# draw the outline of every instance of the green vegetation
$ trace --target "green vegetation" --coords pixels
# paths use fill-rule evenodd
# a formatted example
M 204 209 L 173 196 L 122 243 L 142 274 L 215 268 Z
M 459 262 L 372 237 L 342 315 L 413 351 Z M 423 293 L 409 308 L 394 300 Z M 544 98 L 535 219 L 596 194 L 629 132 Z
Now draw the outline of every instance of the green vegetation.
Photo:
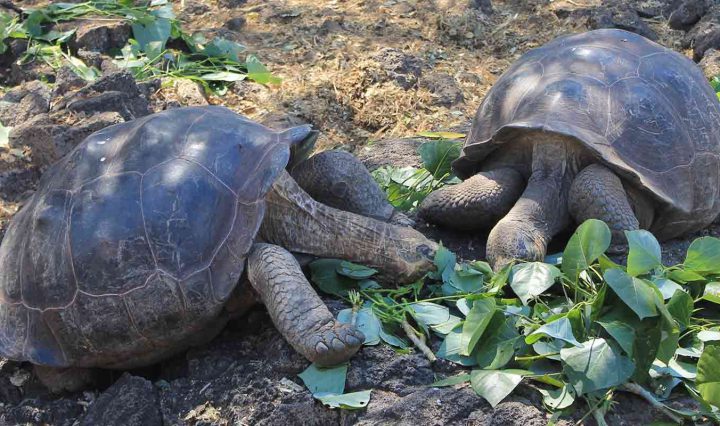
M 605 254 L 612 240 L 609 228 L 602 221 L 590 220 L 581 225 L 570 239 L 563 253 L 548 257 L 545 262 L 517 262 L 494 273 L 485 261 L 458 263 L 454 254 L 442 247 L 435 255 L 437 271 L 410 285 L 384 289 L 373 279 L 378 271 L 338 260 L 321 258 L 310 265 L 312 281 L 324 292 L 344 298 L 353 307 L 340 312 L 338 320 L 355 323 L 366 335 L 365 345 L 387 344 L 406 352 L 413 344 L 432 361 L 436 356 L 469 368 L 471 372 L 437 381 L 433 386 L 450 386 L 467 383 L 494 407 L 522 382 L 533 382 L 554 420 L 577 411 L 585 418 L 590 415 L 601 425 L 618 391 L 630 392 L 643 397 L 674 421 L 709 419 L 718 423 L 720 417 L 720 239 L 707 237 L 693 241 L 682 264 L 669 267 L 662 265 L 661 247 L 652 234 L 643 230 L 626 232 L 629 248 L 627 266 L 616 264 Z M 459 151 L 446 140 L 429 142 L 420 149 L 425 167 L 413 172 L 431 175 L 435 186 L 450 174 L 449 164 Z M 408 195 L 395 205 L 413 208 L 428 188 L 394 181 L 384 186 L 390 196 L 401 185 Z M 665 404 L 682 392 L 698 401 L 699 410 L 677 410 Z M 326 380 L 341 380 L 341 371 L 312 368 L 313 374 Z M 443 340 L 434 354 L 425 343 L 431 339 Z M 358 408 L 366 405 L 352 404 L 352 395 L 344 407 Z M 384 173 L 401 173 L 388 167 Z
M 280 79 L 272 75 L 258 59 L 251 55 L 241 60 L 245 48 L 241 44 L 222 38 L 207 40 L 200 34 L 191 35 L 183 31 L 167 0 L 155 0 L 139 6 L 130 0 L 105 1 L 101 0 L 93 0 L 81 3 L 54 3 L 40 9 L 25 9 L 26 15 L 21 21 L 0 10 L 0 55 L 8 49 L 6 41 L 10 39 L 23 39 L 28 41 L 28 48 L 20 59 L 21 64 L 40 59 L 55 68 L 68 64 L 81 78 L 91 81 L 99 76 L 99 71 L 86 65 L 79 59 L 71 55 L 66 43 L 73 37 L 75 30 L 60 32 L 53 29 L 55 24 L 78 19 L 91 20 L 112 18 L 123 20 L 131 24 L 133 37 L 126 46 L 116 53 L 116 64 L 131 70 L 137 79 L 142 80 L 158 77 L 185 78 L 196 81 L 209 90 L 222 95 L 229 85 L 246 78 L 264 84 L 278 84 Z M 174 48 L 167 47 L 172 40 Z
M 717 95 L 719 100 L 720 100 L 720 76 L 716 76 L 711 79 L 710 78 L 710 83 Z
M 610 229 L 602 222 L 592 219 L 579 226 L 563 253 L 544 262 L 519 262 L 494 273 L 486 262 L 457 263 L 455 256 L 442 247 L 435 256 L 437 271 L 412 285 L 382 289 L 374 279 L 375 270 L 337 260 L 323 258 L 311 264 L 312 280 L 324 292 L 342 297 L 354 306 L 339 313 L 338 320 L 355 323 L 366 335 L 365 345 L 388 344 L 403 352 L 410 349 L 408 338 L 431 358 L 435 356 L 472 368 L 469 373 L 440 380 L 433 386 L 450 386 L 466 382 L 494 407 L 524 380 L 534 382 L 548 410 L 554 412 L 555 419 L 579 410 L 602 421 L 618 391 L 632 392 L 647 399 L 675 421 L 709 419 L 720 422 L 720 312 L 720 238 L 704 237 L 693 242 L 682 265 L 662 266 L 660 246 L 649 231 L 627 231 L 629 250 L 627 267 L 616 264 L 604 254 L 610 245 Z M 302 379 L 309 385 L 320 379 L 344 383 L 345 368 L 324 370 L 311 366 Z M 368 401 L 353 394 L 342 396 L 342 387 L 335 386 L 332 406 L 365 407 Z M 678 410 L 664 404 L 682 391 L 699 402 L 699 410 Z M 435 337 L 443 341 L 434 355 L 423 342 Z
M 438 140 L 423 143 L 418 149 L 424 166 L 420 168 L 410 167 L 397 168 L 390 166 L 383 166 L 372 172 L 374 178 L 386 193 L 389 201 L 394 207 L 406 211 L 414 210 L 429 193 L 447 184 L 459 183 L 458 179 L 452 175 L 450 163 L 459 156 L 463 143 L 456 140 L 464 134 L 442 132 L 438 133 L 432 132 L 426 132 L 418 135 L 424 137 L 433 138 Z

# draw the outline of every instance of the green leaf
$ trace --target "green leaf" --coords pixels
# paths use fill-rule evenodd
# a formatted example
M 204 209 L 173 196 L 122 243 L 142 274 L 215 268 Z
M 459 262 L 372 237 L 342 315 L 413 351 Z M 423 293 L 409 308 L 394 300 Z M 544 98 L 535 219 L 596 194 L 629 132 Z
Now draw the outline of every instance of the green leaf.
M 640 319 L 659 315 L 655 303 L 655 293 L 652 287 L 645 281 L 631 276 L 619 269 L 608 269 L 604 275 L 604 279 L 612 290 L 619 296 L 621 300 L 637 314 Z
M 720 331 L 714 330 L 703 330 L 697 333 L 697 337 L 700 341 L 704 342 L 715 341 L 719 341 L 720 339 Z
M 680 330 L 678 324 L 669 310 L 669 306 L 665 305 L 659 290 L 655 290 L 656 294 L 656 306 L 660 314 L 660 327 L 661 331 L 660 338 L 660 342 L 656 355 L 657 359 L 663 362 L 668 362 L 674 355 L 678 347 Z M 680 305 L 683 299 L 681 295 L 681 299 L 676 299 L 676 304 L 675 309 L 679 311 L 683 309 Z M 679 292 L 683 294 L 687 296 L 685 292 Z
M 704 281 L 705 277 L 697 273 L 690 270 L 674 269 L 667 274 L 668 278 L 674 281 L 682 283 L 687 283 L 699 281 Z
M 442 278 L 443 281 L 447 281 L 449 276 L 454 270 L 456 263 L 456 257 L 454 253 L 453 253 L 441 244 L 440 244 L 434 255 L 434 264 L 436 268 L 438 275 L 438 279 Z
M 335 394 L 320 394 L 314 395 L 317 399 L 325 405 L 331 408 L 352 409 L 360 409 L 366 407 L 370 400 L 371 394 L 371 390 L 367 390 L 363 391 L 337 395 Z
M 623 355 L 611 345 L 601 338 L 597 338 L 583 343 L 582 347 L 574 347 L 560 350 L 560 355 L 564 363 L 563 369 L 575 391 L 580 395 L 620 385 L 628 381 L 632 375 L 635 368 L 632 361 Z
M 347 296 L 349 290 L 358 289 L 358 282 L 349 278 L 338 274 L 337 271 L 343 261 L 336 259 L 318 259 L 309 264 L 311 272 L 311 279 L 324 293 L 340 296 Z
M 557 278 L 561 276 L 561 272 L 556 267 L 539 262 L 528 262 L 513 267 L 511 283 L 511 287 L 517 296 L 519 297 L 523 304 L 527 305 L 530 300 L 540 295 L 552 286 L 555 282 Z
M 552 410 L 561 410 L 570 406 L 574 403 L 575 399 L 574 393 L 571 387 L 564 385 L 563 388 L 547 390 L 539 388 L 538 390 L 543 396 L 543 403 Z
M 655 284 L 662 295 L 664 300 L 670 299 L 677 290 L 684 291 L 682 286 L 671 280 L 666 278 L 659 277 L 655 277 L 650 281 Z
M 380 344 L 381 323 L 371 308 L 363 308 L 358 311 L 355 326 L 366 336 L 363 344 L 368 346 Z M 345 309 L 338 312 L 337 320 L 342 323 L 350 324 L 352 321 L 352 309 Z
M 486 291 L 490 294 L 498 294 L 503 288 L 507 283 L 511 272 L 513 267 L 512 262 L 504 267 L 492 277 L 490 282 L 489 289 Z
M 3 147 L 7 148 L 9 145 L 9 138 L 10 132 L 12 128 L 3 126 L 1 122 L 0 123 L 0 148 L 4 148 Z
M 667 309 L 672 316 L 678 323 L 680 326 L 680 331 L 684 331 L 690 324 L 690 321 L 694 307 L 694 302 L 691 296 L 682 290 L 677 290 L 667 303 Z
M 431 387 L 442 387 L 453 386 L 459 384 L 465 383 L 470 381 L 471 375 L 467 373 L 463 373 L 443 379 L 437 381 L 429 385 Z
M 389 345 L 404 349 L 408 348 L 408 344 L 402 339 L 393 334 L 390 333 L 385 330 L 383 326 L 380 329 L 379 335 L 382 340 Z
M 472 307 L 472 301 L 466 298 L 463 298 L 456 301 L 456 306 L 459 311 L 465 316 L 467 317 Z
M 205 74 L 200 76 L 201 79 L 208 81 L 216 81 L 235 82 L 245 80 L 247 76 L 243 74 L 232 72 L 220 71 L 222 72 L 216 72 Z
M 593 219 L 589 219 L 582 224 L 571 237 L 564 251 L 562 261 L 562 270 L 572 282 L 577 280 L 581 272 L 585 270 L 607 250 L 610 245 L 611 239 L 611 233 L 608 227 L 604 222 Z
M 688 250 L 684 264 L 685 267 L 701 275 L 714 274 L 720 274 L 720 239 L 713 237 L 703 237 L 697 239 L 692 242 Z
M 424 168 L 430 172 L 434 178 L 439 180 L 452 173 L 451 164 L 455 159 L 459 157 L 462 146 L 462 142 L 457 142 L 446 140 L 440 140 L 422 143 L 419 147 L 418 152 L 424 164 Z
M 473 305 L 469 312 L 463 325 L 460 355 L 469 356 L 491 320 L 496 310 L 496 302 L 494 298 L 485 298 L 473 301 Z
M 325 368 L 319 367 L 313 363 L 304 371 L 298 375 L 303 381 L 313 395 L 320 394 L 342 394 L 344 390 L 348 365 L 343 364 L 333 367 Z
M 632 231 L 624 231 L 629 243 L 629 250 L 627 262 L 627 273 L 632 276 L 636 276 L 641 275 L 662 266 L 661 259 L 661 248 L 659 243 L 651 233 L 645 230 L 636 230 Z
M 433 139 L 460 139 L 465 137 L 466 135 L 462 133 L 452 132 L 442 132 L 444 131 L 436 132 L 432 132 L 426 131 L 428 132 L 419 132 L 416 136 L 423 137 Z
M 171 34 L 171 20 L 163 18 L 159 18 L 145 24 L 141 23 L 133 23 L 132 27 L 134 39 L 138 42 L 140 49 L 144 52 L 148 52 L 149 56 L 154 56 L 164 49 L 167 42 Z M 152 50 L 154 54 L 149 53 Z M 156 43 L 153 45 L 150 43 Z
M 493 408 L 496 406 L 515 389 L 522 379 L 526 372 L 521 370 L 473 370 L 471 373 L 471 385 L 477 394 L 487 400 Z
M 375 269 L 360 265 L 355 264 L 347 261 L 343 261 L 337 266 L 336 272 L 341 275 L 351 278 L 360 280 L 369 278 L 379 272 Z
M 701 299 L 717 304 L 720 304 L 720 282 L 709 282 L 705 287 L 703 295 Z
M 418 302 L 410 305 L 410 306 L 414 313 L 413 316 L 417 321 L 428 326 L 443 324 L 450 319 L 449 309 L 444 306 L 429 302 Z
M 452 331 L 457 327 L 463 322 L 461 318 L 451 314 L 449 317 L 448 321 L 438 324 L 430 326 L 432 330 L 440 334 L 445 335 Z
M 445 270 L 451 273 L 444 273 L 443 276 L 444 280 L 447 276 L 447 283 L 458 290 L 463 293 L 477 293 L 482 291 L 484 282 L 484 274 L 467 264 L 462 264 L 460 269 L 455 268 L 451 271 Z
M 545 336 L 562 340 L 580 348 L 583 345 L 577 341 L 573 333 L 570 321 L 567 317 L 565 316 L 543 325 L 531 333 L 524 339 L 527 344 L 532 344 L 538 341 L 541 337 Z
M 621 320 L 604 317 L 596 322 L 601 325 L 629 356 L 633 357 L 633 347 L 635 339 L 635 333 L 633 327 L 629 324 Z
M 697 372 L 696 383 L 699 393 L 706 402 L 720 408 L 720 345 L 713 343 L 705 344 L 705 348 L 697 364 Z
M 513 325 L 513 318 L 506 318 L 504 314 L 500 311 L 496 311 L 487 327 L 482 340 L 475 348 L 475 357 L 479 367 L 485 369 L 498 369 L 503 367 L 511 361 L 515 353 L 516 344 L 521 343 L 519 333 Z
M 467 356 L 460 355 L 462 344 L 462 333 L 459 331 L 453 330 L 445 336 L 445 338 L 441 344 L 436 354 L 437 357 L 465 366 L 472 366 L 477 363 L 474 358 Z
M 236 42 L 220 37 L 216 37 L 209 43 L 205 45 L 202 52 L 209 57 L 228 58 L 236 62 L 240 62 L 239 55 L 245 50 L 244 46 Z
M 267 84 L 278 85 L 283 81 L 280 78 L 273 76 L 267 68 L 253 55 L 249 55 L 246 60 L 247 78 L 261 84 Z

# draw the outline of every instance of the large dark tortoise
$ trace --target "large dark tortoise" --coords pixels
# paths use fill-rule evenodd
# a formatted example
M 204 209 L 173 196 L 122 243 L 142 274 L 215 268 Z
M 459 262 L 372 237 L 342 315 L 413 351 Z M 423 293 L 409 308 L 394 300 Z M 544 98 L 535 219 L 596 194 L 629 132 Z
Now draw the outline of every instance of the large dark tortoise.
M 435 244 L 412 229 L 388 224 L 394 213 L 368 173 L 351 155 L 331 151 L 300 162 L 317 135 L 307 124 L 276 132 L 223 108 L 212 106 L 171 110 L 107 128 L 92 135 L 43 175 L 37 191 L 12 221 L 0 249 L 0 356 L 36 363 L 38 376 L 54 390 L 82 387 L 90 368 L 131 368 L 148 365 L 215 336 L 228 319 L 253 303 L 255 290 L 281 333 L 298 352 L 321 365 L 342 362 L 356 352 L 365 337 L 353 325 L 337 323 L 309 284 L 291 252 L 345 259 L 374 267 L 398 283 L 415 280 L 430 268 Z M 342 205 L 377 219 L 333 208 L 312 199 L 285 170 L 293 150 L 301 185 L 323 196 L 329 204 Z M 248 286 L 242 278 L 246 260 Z
M 488 258 L 497 268 L 516 258 L 531 260 L 543 259 L 549 239 L 568 226 L 572 217 L 578 223 L 590 218 L 605 220 L 612 230 L 615 245 L 622 241 L 623 230 L 647 229 L 663 240 L 708 226 L 719 213 L 720 105 L 701 70 L 687 58 L 635 34 L 620 30 L 608 29 L 561 37 L 522 56 L 495 84 L 479 108 L 460 158 L 453 163 L 454 172 L 466 181 L 456 186 L 440 189 L 427 198 L 420 208 L 420 215 L 438 224 L 464 229 L 492 228 L 487 245 Z

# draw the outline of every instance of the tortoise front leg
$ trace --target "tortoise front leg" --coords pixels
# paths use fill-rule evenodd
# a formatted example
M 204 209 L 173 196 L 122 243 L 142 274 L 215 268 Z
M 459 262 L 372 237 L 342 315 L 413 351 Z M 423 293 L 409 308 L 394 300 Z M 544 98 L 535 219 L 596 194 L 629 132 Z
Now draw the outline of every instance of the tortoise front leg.
M 533 148 L 532 172 L 525 190 L 510 211 L 489 233 L 487 245 L 487 257 L 494 269 L 498 270 L 515 259 L 530 261 L 542 261 L 546 253 L 547 245 L 552 238 L 569 224 L 568 197 L 570 186 L 579 166 L 580 158 L 573 146 L 574 141 L 568 141 L 553 135 L 545 135 L 539 134 Z
M 254 244 L 248 259 L 248 280 L 259 294 L 276 327 L 293 348 L 309 360 L 321 366 L 327 366 L 342 363 L 355 354 L 365 339 L 364 335 L 355 326 L 337 322 L 306 279 L 294 257 L 281 247 L 268 244 Z
M 581 171 L 574 180 L 570 190 L 569 199 L 569 211 L 578 224 L 588 219 L 598 219 L 607 223 L 612 232 L 612 242 L 615 249 L 625 244 L 624 230 L 648 229 L 651 223 L 654 212 L 651 203 L 645 203 L 641 194 L 635 194 L 635 202 L 631 204 L 631 199 L 623 186 L 622 182 L 618 176 L 605 166 L 598 164 L 592 164 Z
M 477 230 L 490 228 L 506 215 L 520 196 L 525 185 L 522 175 L 517 171 L 511 168 L 497 168 L 499 169 L 479 173 L 456 185 L 447 186 L 439 189 L 428 195 L 419 206 L 419 215 L 429 222 L 453 229 L 464 230 Z
M 298 184 L 316 201 L 335 208 L 403 226 L 412 226 L 414 222 L 404 214 L 396 210 L 388 201 L 386 196 L 363 164 L 354 156 L 347 152 L 336 150 L 332 150 L 319 153 L 300 163 L 292 169 L 291 174 Z

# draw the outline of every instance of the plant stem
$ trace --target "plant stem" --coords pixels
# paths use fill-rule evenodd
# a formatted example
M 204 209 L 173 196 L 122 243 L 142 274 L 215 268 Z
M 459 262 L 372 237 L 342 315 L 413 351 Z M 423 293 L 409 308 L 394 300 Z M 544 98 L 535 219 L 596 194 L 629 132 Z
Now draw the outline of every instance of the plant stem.
M 666 406 L 656 399 L 653 394 L 635 383 L 628 382 L 617 389 L 635 394 L 641 397 L 651 404 L 652 406 L 660 411 L 669 418 L 678 424 L 682 424 L 683 421 L 681 417 L 671 412 Z
M 544 359 L 550 356 L 559 355 L 559 352 L 555 353 L 551 353 L 542 355 L 526 356 L 515 357 L 514 359 L 519 362 L 522 361 L 533 361 L 537 360 Z
M 408 322 L 406 318 L 402 320 L 401 325 L 403 329 L 408 337 L 413 343 L 426 357 L 430 362 L 436 362 L 437 358 L 430 348 L 422 341 L 418 337 L 416 332 L 413 328 Z

